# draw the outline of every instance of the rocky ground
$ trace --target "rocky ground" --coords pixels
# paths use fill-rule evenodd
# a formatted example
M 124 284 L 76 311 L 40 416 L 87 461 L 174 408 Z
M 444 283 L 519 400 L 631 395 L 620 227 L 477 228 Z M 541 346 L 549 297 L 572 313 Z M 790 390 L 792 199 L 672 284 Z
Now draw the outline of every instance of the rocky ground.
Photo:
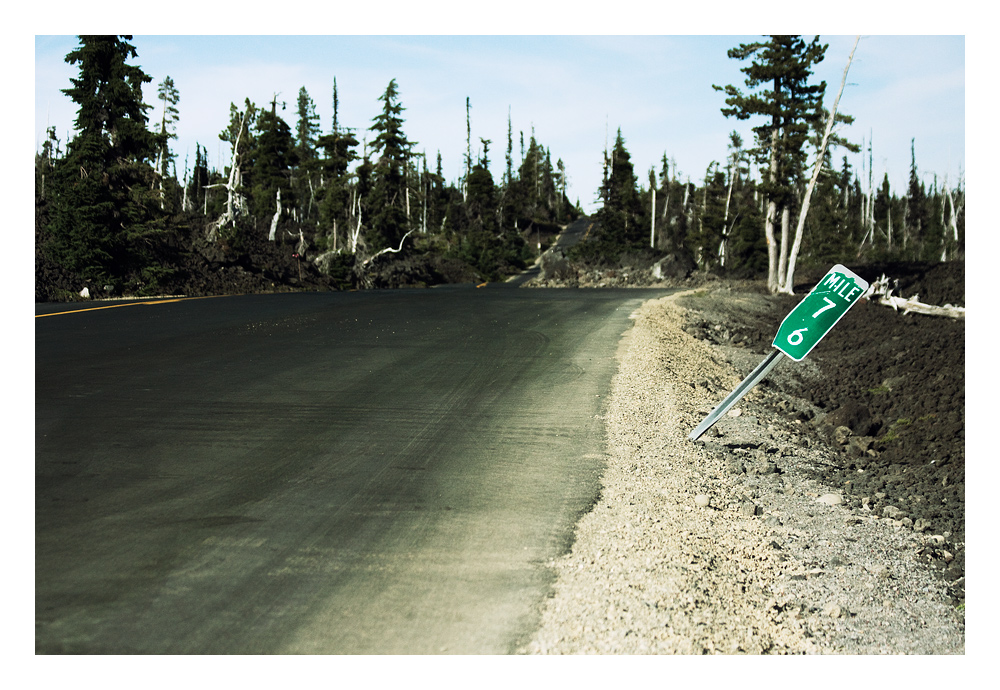
M 759 284 L 700 280 L 697 288 L 643 305 L 619 352 L 620 365 L 607 411 L 608 461 L 600 502 L 580 521 L 573 551 L 551 565 L 558 579 L 543 612 L 542 625 L 523 653 L 953 654 L 964 654 L 965 531 L 964 488 L 964 321 L 897 313 L 874 303 L 858 303 L 803 363 L 786 360 L 697 443 L 685 436 L 763 358 L 780 321 L 820 275 L 803 274 L 800 296 L 770 297 Z M 883 271 L 901 281 L 897 294 L 935 304 L 964 305 L 964 268 L 961 263 L 930 266 L 872 266 L 854 269 L 870 281 Z
M 433 255 L 414 254 L 401 259 L 391 255 L 375 260 L 361 276 L 352 271 L 353 257 L 340 254 L 324 272 L 318 265 L 319 252 L 313 247 L 302 250 L 298 237 L 283 231 L 277 232 L 275 241 L 268 241 L 266 229 L 246 235 L 238 248 L 206 240 L 203 226 L 190 226 L 177 221 L 154 248 L 157 264 L 164 270 L 156 283 L 134 283 L 113 286 L 87 281 L 49 259 L 42 250 L 46 238 L 43 219 L 36 218 L 35 269 L 35 301 L 41 302 L 165 295 L 195 296 L 300 291 L 346 290 L 360 287 L 377 288 L 420 287 L 449 283 L 479 283 L 484 279 L 464 262 Z M 87 288 L 87 298 L 81 297 L 82 288 Z

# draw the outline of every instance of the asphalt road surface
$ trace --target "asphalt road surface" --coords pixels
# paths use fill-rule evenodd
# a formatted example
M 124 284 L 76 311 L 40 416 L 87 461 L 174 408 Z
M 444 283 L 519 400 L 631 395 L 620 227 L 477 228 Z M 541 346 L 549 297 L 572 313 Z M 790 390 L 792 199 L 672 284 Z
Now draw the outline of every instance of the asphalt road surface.
M 602 405 L 616 366 L 615 350 L 635 307 L 663 290 L 540 290 L 465 286 L 413 291 L 289 294 L 36 307 L 36 503 L 36 653 L 336 653 L 509 654 L 532 633 L 553 575 L 546 564 L 569 548 L 575 522 L 598 496 L 603 446 Z

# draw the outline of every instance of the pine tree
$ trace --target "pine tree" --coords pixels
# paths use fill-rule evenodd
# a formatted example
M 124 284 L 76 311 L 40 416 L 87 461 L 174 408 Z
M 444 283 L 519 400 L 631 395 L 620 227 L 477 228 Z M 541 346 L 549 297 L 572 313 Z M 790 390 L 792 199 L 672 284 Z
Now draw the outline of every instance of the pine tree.
M 324 153 L 320 164 L 324 184 L 319 194 L 320 204 L 320 221 L 325 230 L 327 238 L 326 245 L 328 249 L 346 249 L 353 252 L 347 239 L 357 226 L 357 219 L 354 212 L 357 207 L 357 188 L 351 189 L 351 177 L 348 167 L 358 158 L 356 151 L 359 142 L 350 128 L 341 128 L 339 124 L 339 102 L 336 79 L 333 80 L 333 114 L 330 134 L 319 136 L 317 143 Z M 341 243 L 338 239 L 342 234 L 346 241 Z
M 729 58 L 744 60 L 752 59 L 751 64 L 740 69 L 746 76 L 745 84 L 749 90 L 761 89 L 756 93 L 744 94 L 734 86 L 712 86 L 716 91 L 724 91 L 727 96 L 722 114 L 744 121 L 755 115 L 765 118 L 764 124 L 753 127 L 758 142 L 754 151 L 760 164 L 766 166 L 766 177 L 760 188 L 767 198 L 765 233 L 768 243 L 768 287 L 773 292 L 777 292 L 784 277 L 784 266 L 790 246 L 787 219 L 796 201 L 795 183 L 802 173 L 805 161 L 804 146 L 811 130 L 822 118 L 822 102 L 826 84 L 809 85 L 808 81 L 812 74 L 812 67 L 823 60 L 827 46 L 816 37 L 808 45 L 798 36 L 775 36 L 768 41 L 741 45 L 728 51 Z M 780 214 L 783 220 L 780 252 L 774 236 L 774 227 Z
M 402 113 L 405 109 L 400 105 L 396 80 L 392 79 L 380 99 L 383 105 L 381 113 L 374 118 L 369 130 L 377 133 L 371 147 L 375 158 L 371 196 L 367 201 L 372 213 L 367 222 L 370 250 L 399 247 L 404 236 L 409 232 L 406 211 L 406 179 L 404 173 L 412 148 L 417 142 L 408 141 L 404 133 Z
M 933 238 L 930 229 L 930 217 L 927 206 L 928 201 L 926 191 L 920 178 L 915 156 L 915 139 L 911 139 L 911 163 L 906 202 L 906 220 L 905 225 L 907 257 L 918 260 L 933 260 L 938 248 L 933 240 L 941 238 Z
M 156 172 L 159 178 L 158 183 L 160 198 L 160 207 L 164 209 L 164 185 L 168 175 L 168 167 L 175 157 L 169 147 L 169 139 L 177 139 L 176 124 L 179 119 L 179 111 L 176 106 L 179 101 L 179 93 L 171 77 L 167 76 L 158 87 L 157 94 L 162 106 L 162 112 L 159 132 L 158 151 L 156 167 Z
M 727 191 L 725 176 L 720 170 L 717 162 L 713 162 L 705 172 L 705 185 L 701 191 L 695 226 L 689 233 L 689 248 L 697 263 L 706 271 L 720 265 L 723 254 L 723 242 L 726 225 L 725 212 L 725 203 Z
M 297 101 L 297 118 L 295 144 L 296 162 L 297 167 L 295 171 L 293 184 L 297 198 L 302 200 L 306 206 L 302 214 L 302 220 L 311 218 L 317 196 L 319 181 L 316 174 L 320 166 L 317 154 L 318 138 L 320 134 L 320 119 L 316 112 L 314 103 L 304 86 L 299 89 Z
M 304 165 L 316 158 L 317 141 L 320 131 L 320 120 L 315 108 L 315 104 L 304 86 L 299 89 L 297 101 L 297 122 L 295 144 L 295 148 L 298 159 L 300 165 Z
M 606 179 L 599 193 L 603 204 L 596 217 L 599 222 L 599 229 L 596 242 L 589 243 L 578 252 L 581 257 L 613 264 L 624 252 L 641 250 L 648 247 L 648 220 L 645 216 L 645 209 L 637 188 L 637 181 L 630 155 L 625 146 L 625 141 L 619 128 L 612 151 L 606 155 Z
M 79 65 L 79 76 L 70 80 L 74 87 L 62 90 L 78 105 L 76 124 L 77 133 L 57 167 L 50 227 L 51 241 L 49 249 L 53 258 L 99 288 L 107 283 L 114 289 L 152 289 L 163 270 L 152 264 L 147 248 L 161 229 L 157 195 L 152 192 L 155 179 L 152 164 L 158 149 L 158 137 L 147 129 L 147 112 L 151 107 L 142 102 L 142 85 L 152 80 L 141 68 L 127 63 L 138 56 L 129 36 L 80 36 L 80 47 L 66 56 L 66 63 Z
M 210 183 L 210 172 L 208 167 L 207 150 L 196 141 L 196 152 L 195 161 L 188 187 L 188 195 L 193 207 L 203 215 L 208 215 L 206 200 L 207 192 L 206 188 Z
M 297 153 L 290 126 L 277 113 L 277 97 L 271 102 L 271 110 L 262 112 L 256 123 L 257 136 L 252 154 L 251 175 L 250 187 L 251 191 L 251 212 L 259 219 L 271 219 L 277 210 L 277 196 L 280 191 L 281 208 L 290 208 L 295 206 L 294 193 L 291 186 L 291 171 L 297 162 Z

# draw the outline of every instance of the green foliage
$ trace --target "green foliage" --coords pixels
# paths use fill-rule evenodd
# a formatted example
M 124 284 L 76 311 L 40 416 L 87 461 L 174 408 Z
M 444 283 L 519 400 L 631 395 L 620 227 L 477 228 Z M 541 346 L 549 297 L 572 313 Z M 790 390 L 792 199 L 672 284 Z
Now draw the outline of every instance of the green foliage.
M 625 147 L 625 141 L 619 128 L 612 152 L 605 152 L 605 178 L 599 194 L 603 204 L 597 215 L 599 225 L 594 241 L 580 246 L 573 255 L 583 260 L 598 263 L 615 264 L 623 253 L 643 251 L 648 248 L 648 221 L 637 188 L 637 180 L 629 153 Z
M 158 153 L 157 157 L 158 165 L 157 173 L 163 181 L 168 175 L 168 168 L 174 157 L 169 148 L 169 139 L 177 139 L 176 126 L 179 119 L 179 111 L 176 106 L 179 101 L 179 93 L 171 77 L 167 76 L 158 86 L 157 95 L 161 103 L 162 110 L 158 141 Z
M 320 130 L 319 116 L 316 112 L 314 103 L 304 85 L 299 92 L 297 102 L 297 122 L 295 144 L 296 157 L 300 165 L 310 169 L 316 158 L 316 152 Z
M 151 245 L 162 228 L 157 196 L 152 190 L 155 179 L 151 162 L 157 154 L 158 138 L 147 129 L 147 106 L 141 100 L 141 87 L 151 79 L 141 69 L 126 63 L 137 55 L 129 36 L 80 36 L 81 46 L 66 56 L 66 62 L 79 66 L 79 76 L 71 80 L 73 87 L 63 91 L 78 105 L 77 136 L 69 143 L 66 157 L 59 161 L 52 174 L 49 234 L 52 240 L 47 248 L 53 259 L 89 282 L 112 285 L 115 289 L 149 280 L 151 275 L 142 273 L 149 266 Z
M 298 161 L 296 150 L 289 125 L 277 114 L 275 104 L 272 109 L 261 114 L 256 123 L 255 147 L 249 152 L 252 163 L 249 169 L 251 197 L 251 213 L 258 218 L 270 218 L 276 211 L 276 194 L 280 189 L 283 208 L 291 208 L 295 203 L 295 196 L 291 184 L 291 171 Z M 248 180 L 244 179 L 245 186 Z
M 696 214 L 696 219 L 688 235 L 688 248 L 698 264 L 705 270 L 720 266 L 722 254 L 721 247 L 727 230 L 726 201 L 728 191 L 725 176 L 718 168 L 717 164 L 713 163 L 706 172 L 705 185 L 701 191 L 701 203 Z
M 396 80 L 392 79 L 379 100 L 384 104 L 381 113 L 374 118 L 370 128 L 376 135 L 371 145 L 375 161 L 372 167 L 373 180 L 370 194 L 367 199 L 367 229 L 366 238 L 371 252 L 387 247 L 398 248 L 408 230 L 406 167 L 416 142 L 410 142 L 404 135 L 402 113 L 405 109 L 400 104 Z
M 740 70 L 746 75 L 745 85 L 750 90 L 746 95 L 731 85 L 713 88 L 726 94 L 723 116 L 746 120 L 754 116 L 762 117 L 764 122 L 754 127 L 757 145 L 752 151 L 760 165 L 770 173 L 761 188 L 769 198 L 778 199 L 780 207 L 791 204 L 794 194 L 793 184 L 801 174 L 805 160 L 804 146 L 812 129 L 823 120 L 822 101 L 826 86 L 825 82 L 814 85 L 808 83 L 814 65 L 823 60 L 827 46 L 816 37 L 807 45 L 800 36 L 772 35 L 768 41 L 741 45 L 728 51 L 729 58 L 744 60 L 752 59 L 751 63 Z M 771 174 L 772 159 L 775 170 Z

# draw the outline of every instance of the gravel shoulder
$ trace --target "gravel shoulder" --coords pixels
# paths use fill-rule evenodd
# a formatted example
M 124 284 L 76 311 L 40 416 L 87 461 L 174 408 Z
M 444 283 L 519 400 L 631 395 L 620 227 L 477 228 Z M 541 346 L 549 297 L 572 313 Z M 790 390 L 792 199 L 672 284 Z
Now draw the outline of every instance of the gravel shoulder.
M 685 332 L 689 317 L 683 305 L 693 290 L 645 303 L 633 316 L 635 325 L 625 334 L 618 351 L 619 366 L 605 414 L 608 437 L 607 462 L 600 499 L 580 521 L 572 551 L 549 564 L 557 576 L 534 638 L 519 651 L 531 654 L 965 654 L 964 606 L 956 606 L 945 580 L 921 557 L 947 547 L 947 536 L 918 530 L 845 500 L 844 488 L 821 483 L 816 468 L 837 463 L 838 449 L 817 441 L 804 420 L 777 412 L 803 403 L 781 391 L 782 363 L 771 373 L 778 385 L 759 385 L 696 443 L 685 437 L 762 357 L 746 349 L 712 344 Z M 806 359 L 796 381 L 810 375 Z

